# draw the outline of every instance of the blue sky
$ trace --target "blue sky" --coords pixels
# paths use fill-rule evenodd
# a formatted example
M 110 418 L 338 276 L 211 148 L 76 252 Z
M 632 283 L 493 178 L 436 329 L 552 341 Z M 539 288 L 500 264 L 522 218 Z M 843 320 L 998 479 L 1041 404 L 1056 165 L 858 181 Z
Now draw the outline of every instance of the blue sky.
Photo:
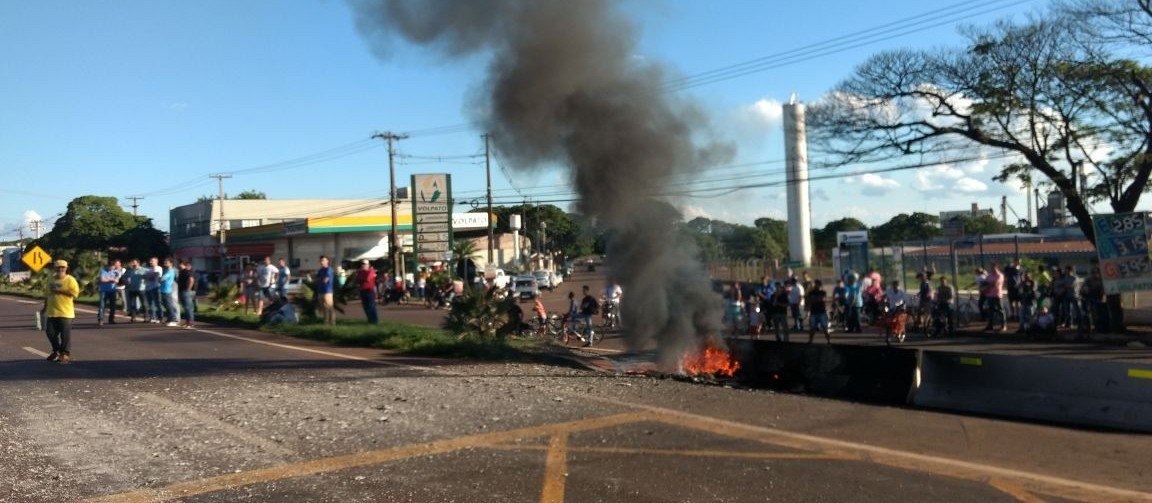
M 74 197 L 89 194 L 114 196 L 131 212 L 129 196 L 139 196 L 139 211 L 167 230 L 169 209 L 217 192 L 216 173 L 233 175 L 224 181 L 227 194 L 256 189 L 275 199 L 388 197 L 388 152 L 372 133 L 387 131 L 413 133 L 397 145 L 397 181 L 404 186 L 412 173 L 449 172 L 458 200 L 482 200 L 485 186 L 482 132 L 470 127 L 469 96 L 484 77 L 483 57 L 446 62 L 419 48 L 395 44 L 388 60 L 378 58 L 357 31 L 351 8 L 340 0 L 205 0 L 194 2 L 144 0 L 0 1 L 0 173 L 0 240 L 15 239 L 30 210 L 50 223 Z M 743 177 L 749 184 L 783 179 L 783 148 L 778 105 L 795 92 L 801 101 L 814 102 L 871 55 L 884 49 L 958 45 L 957 23 L 985 24 L 1008 15 L 1018 19 L 1048 7 L 1040 0 L 824 2 L 777 2 L 746 0 L 638 0 L 620 3 L 623 12 L 640 30 L 636 57 L 661 62 L 684 77 L 843 38 L 823 55 L 799 54 L 776 67 L 681 90 L 709 112 L 716 128 L 738 144 L 734 165 L 702 177 Z M 875 226 L 902 212 L 998 207 L 1002 194 L 1022 217 L 1027 206 L 1020 190 L 992 182 L 992 167 L 976 164 L 812 182 L 813 226 L 850 215 Z M 760 217 L 786 218 L 783 188 L 766 188 L 677 201 L 686 214 L 746 224 Z M 551 167 L 530 176 L 502 170 L 498 158 L 491 169 L 497 205 L 563 199 L 564 173 Z M 947 16 L 931 15 L 897 26 L 892 23 L 951 7 Z M 867 42 L 852 33 L 884 26 Z

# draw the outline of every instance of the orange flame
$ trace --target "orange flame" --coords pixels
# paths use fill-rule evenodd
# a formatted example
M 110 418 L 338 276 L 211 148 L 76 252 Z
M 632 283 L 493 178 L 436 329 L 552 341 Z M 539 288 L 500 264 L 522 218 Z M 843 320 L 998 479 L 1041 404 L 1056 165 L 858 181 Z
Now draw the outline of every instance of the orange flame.
M 731 376 L 740 368 L 740 364 L 726 351 L 714 347 L 710 344 L 706 344 L 700 351 L 685 354 L 681 362 L 681 367 L 686 374 L 693 375 L 699 375 L 703 374 Z

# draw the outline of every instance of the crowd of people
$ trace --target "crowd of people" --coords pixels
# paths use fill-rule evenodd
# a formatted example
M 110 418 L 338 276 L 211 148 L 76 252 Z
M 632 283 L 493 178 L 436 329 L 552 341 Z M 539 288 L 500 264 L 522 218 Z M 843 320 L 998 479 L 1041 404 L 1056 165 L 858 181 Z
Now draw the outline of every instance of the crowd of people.
M 867 324 L 885 324 L 896 340 L 903 341 L 910 321 L 930 337 L 953 333 L 956 326 L 958 302 L 962 300 L 946 275 L 936 275 L 934 269 L 926 268 L 916 275 L 917 284 L 911 294 L 898 280 L 886 282 L 875 268 L 864 274 L 845 270 L 830 291 L 826 291 L 824 283 L 805 272 L 798 276 L 791 273 L 782 281 L 763 276 L 760 283 L 751 287 L 735 282 L 725 288 L 725 325 L 730 334 L 745 334 L 755 339 L 769 332 L 779 341 L 789 341 L 790 334 L 808 332 L 808 343 L 821 333 L 829 344 L 835 328 L 850 333 L 861 333 Z M 1108 331 L 1111 325 L 1100 268 L 1094 263 L 1086 277 L 1080 278 L 1071 264 L 1061 267 L 1040 265 L 1033 271 L 1026 270 L 1018 257 L 1002 269 L 993 261 L 988 269 L 976 268 L 970 286 L 979 318 L 987 332 L 1006 332 L 1013 321 L 1017 332 L 1039 338 L 1053 338 L 1060 328 L 1076 328 L 1078 339 Z

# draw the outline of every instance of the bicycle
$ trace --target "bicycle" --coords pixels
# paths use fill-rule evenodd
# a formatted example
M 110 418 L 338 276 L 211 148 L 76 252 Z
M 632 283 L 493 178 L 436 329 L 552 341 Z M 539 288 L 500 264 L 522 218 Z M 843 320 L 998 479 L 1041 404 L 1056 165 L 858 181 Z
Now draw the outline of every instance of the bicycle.
M 957 327 L 967 326 L 974 321 L 980 318 L 980 314 L 976 306 L 977 303 L 975 294 L 970 294 L 968 302 L 958 301 L 955 311 L 955 321 Z
M 563 319 L 562 328 L 557 335 L 560 342 L 569 347 L 578 341 L 583 346 L 590 347 L 594 345 L 597 339 L 597 335 L 594 329 L 594 323 L 590 317 L 581 316 L 574 320 L 569 316 L 566 315 Z M 602 339 L 602 335 L 598 338 Z
M 563 318 L 557 314 L 551 314 L 542 322 L 538 317 L 534 316 L 521 328 L 520 336 L 528 338 L 543 338 L 547 336 L 558 336 L 563 329 Z

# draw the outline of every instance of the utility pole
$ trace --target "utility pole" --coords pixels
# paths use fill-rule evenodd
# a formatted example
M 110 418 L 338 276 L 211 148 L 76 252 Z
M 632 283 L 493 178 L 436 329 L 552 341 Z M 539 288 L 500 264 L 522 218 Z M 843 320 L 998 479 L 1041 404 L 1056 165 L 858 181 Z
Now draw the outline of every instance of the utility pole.
M 391 215 L 390 238 L 390 250 L 392 257 L 395 277 L 403 278 L 403 269 L 401 259 L 400 243 L 398 239 L 397 226 L 398 226 L 396 210 L 397 200 L 396 183 L 394 163 L 395 152 L 393 142 L 409 138 L 407 134 L 398 135 L 390 132 L 376 133 L 371 137 L 386 140 L 388 147 L 388 152 L 390 176 L 390 199 Z
M 233 176 L 222 174 L 213 174 L 208 177 L 218 179 L 219 228 L 218 229 L 219 243 L 218 256 L 221 275 L 222 279 L 225 275 L 225 259 L 227 250 L 226 247 L 226 233 L 225 226 L 226 222 L 224 214 L 224 199 L 223 180 Z
M 30 230 L 32 230 L 34 234 L 34 239 L 38 240 L 40 236 L 41 225 L 43 224 L 43 220 L 30 220 L 29 223 Z
M 487 181 L 487 207 L 489 223 L 488 226 L 488 254 L 487 261 L 489 265 L 494 265 L 494 229 L 496 222 L 492 221 L 494 217 L 493 212 L 492 189 L 492 183 L 490 161 L 490 149 L 489 144 L 490 136 L 484 133 L 486 171 Z
M 133 210 L 133 215 L 138 216 L 137 210 L 139 205 L 138 204 L 138 200 L 145 198 L 142 196 L 128 196 L 125 198 L 133 201 L 131 206 Z

